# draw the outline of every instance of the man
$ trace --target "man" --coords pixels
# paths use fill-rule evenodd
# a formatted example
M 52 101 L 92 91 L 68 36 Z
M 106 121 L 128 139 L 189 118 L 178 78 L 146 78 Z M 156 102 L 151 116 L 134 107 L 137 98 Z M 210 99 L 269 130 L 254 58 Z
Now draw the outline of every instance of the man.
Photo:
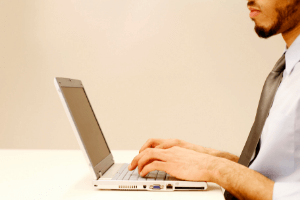
M 282 68 L 283 77 L 278 83 L 279 87 L 274 90 L 274 95 L 266 116 L 266 120 L 263 122 L 260 140 L 255 157 L 249 165 L 244 166 L 239 163 L 240 158 L 232 154 L 192 144 L 181 140 L 173 139 L 149 139 L 142 147 L 139 154 L 133 160 L 128 170 L 134 170 L 138 165 L 140 175 L 144 176 L 151 171 L 156 170 L 164 171 L 173 176 L 180 179 L 192 181 L 202 181 L 215 182 L 224 188 L 234 196 L 239 199 L 300 199 L 300 61 L 300 0 L 251 0 L 247 2 L 250 12 L 250 17 L 255 23 L 255 30 L 259 37 L 267 38 L 273 35 L 281 34 L 286 43 L 286 49 L 283 59 L 283 64 L 285 59 L 285 68 Z

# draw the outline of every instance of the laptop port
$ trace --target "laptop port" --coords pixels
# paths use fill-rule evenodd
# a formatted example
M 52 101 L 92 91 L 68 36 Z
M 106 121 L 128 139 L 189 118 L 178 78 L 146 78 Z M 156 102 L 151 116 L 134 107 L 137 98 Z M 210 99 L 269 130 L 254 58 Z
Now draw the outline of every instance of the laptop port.
M 146 185 L 143 185 L 143 188 L 146 189 Z
M 155 185 L 154 184 L 153 189 L 161 189 L 160 186 L 161 185 Z
M 150 187 L 148 188 L 155 190 L 159 190 L 164 188 L 164 186 L 162 185 L 156 184 L 154 185 L 150 185 Z
M 172 184 L 168 184 L 166 187 L 166 189 L 173 189 L 173 185 Z
M 204 187 L 175 187 L 175 190 L 181 190 L 179 189 L 184 190 L 204 190 Z

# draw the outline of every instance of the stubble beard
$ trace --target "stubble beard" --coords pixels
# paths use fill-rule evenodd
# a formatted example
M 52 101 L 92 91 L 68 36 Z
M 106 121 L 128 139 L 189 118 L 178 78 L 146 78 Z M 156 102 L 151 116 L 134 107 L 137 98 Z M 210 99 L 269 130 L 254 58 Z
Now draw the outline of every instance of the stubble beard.
M 292 15 L 298 11 L 297 7 L 299 3 L 299 0 L 298 1 L 296 0 L 294 3 L 289 5 L 285 8 L 277 8 L 276 10 L 277 14 L 277 18 L 276 19 L 270 28 L 266 28 L 262 26 L 258 26 L 256 22 L 255 24 L 255 28 L 254 29 L 258 36 L 262 38 L 268 38 L 274 35 L 279 34 L 284 22 L 289 22 L 289 27 L 287 31 L 290 29 L 292 29 L 295 24 L 299 23 L 300 22 L 296 19 L 289 21 Z M 253 20 L 254 22 L 256 21 L 254 20 Z

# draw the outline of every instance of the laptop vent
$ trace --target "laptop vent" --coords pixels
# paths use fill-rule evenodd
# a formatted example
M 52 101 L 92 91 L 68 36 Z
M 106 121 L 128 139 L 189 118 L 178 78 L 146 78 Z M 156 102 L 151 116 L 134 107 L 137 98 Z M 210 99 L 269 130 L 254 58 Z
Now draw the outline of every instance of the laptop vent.
M 125 190 L 133 190 L 137 189 L 137 185 L 119 185 L 119 188 Z

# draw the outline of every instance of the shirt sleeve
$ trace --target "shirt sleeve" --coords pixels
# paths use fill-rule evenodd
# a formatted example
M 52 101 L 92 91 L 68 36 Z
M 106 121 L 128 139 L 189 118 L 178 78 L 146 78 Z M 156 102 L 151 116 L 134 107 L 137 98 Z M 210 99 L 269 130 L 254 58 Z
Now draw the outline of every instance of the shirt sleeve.
M 300 182 L 275 182 L 273 190 L 273 200 L 300 200 Z

